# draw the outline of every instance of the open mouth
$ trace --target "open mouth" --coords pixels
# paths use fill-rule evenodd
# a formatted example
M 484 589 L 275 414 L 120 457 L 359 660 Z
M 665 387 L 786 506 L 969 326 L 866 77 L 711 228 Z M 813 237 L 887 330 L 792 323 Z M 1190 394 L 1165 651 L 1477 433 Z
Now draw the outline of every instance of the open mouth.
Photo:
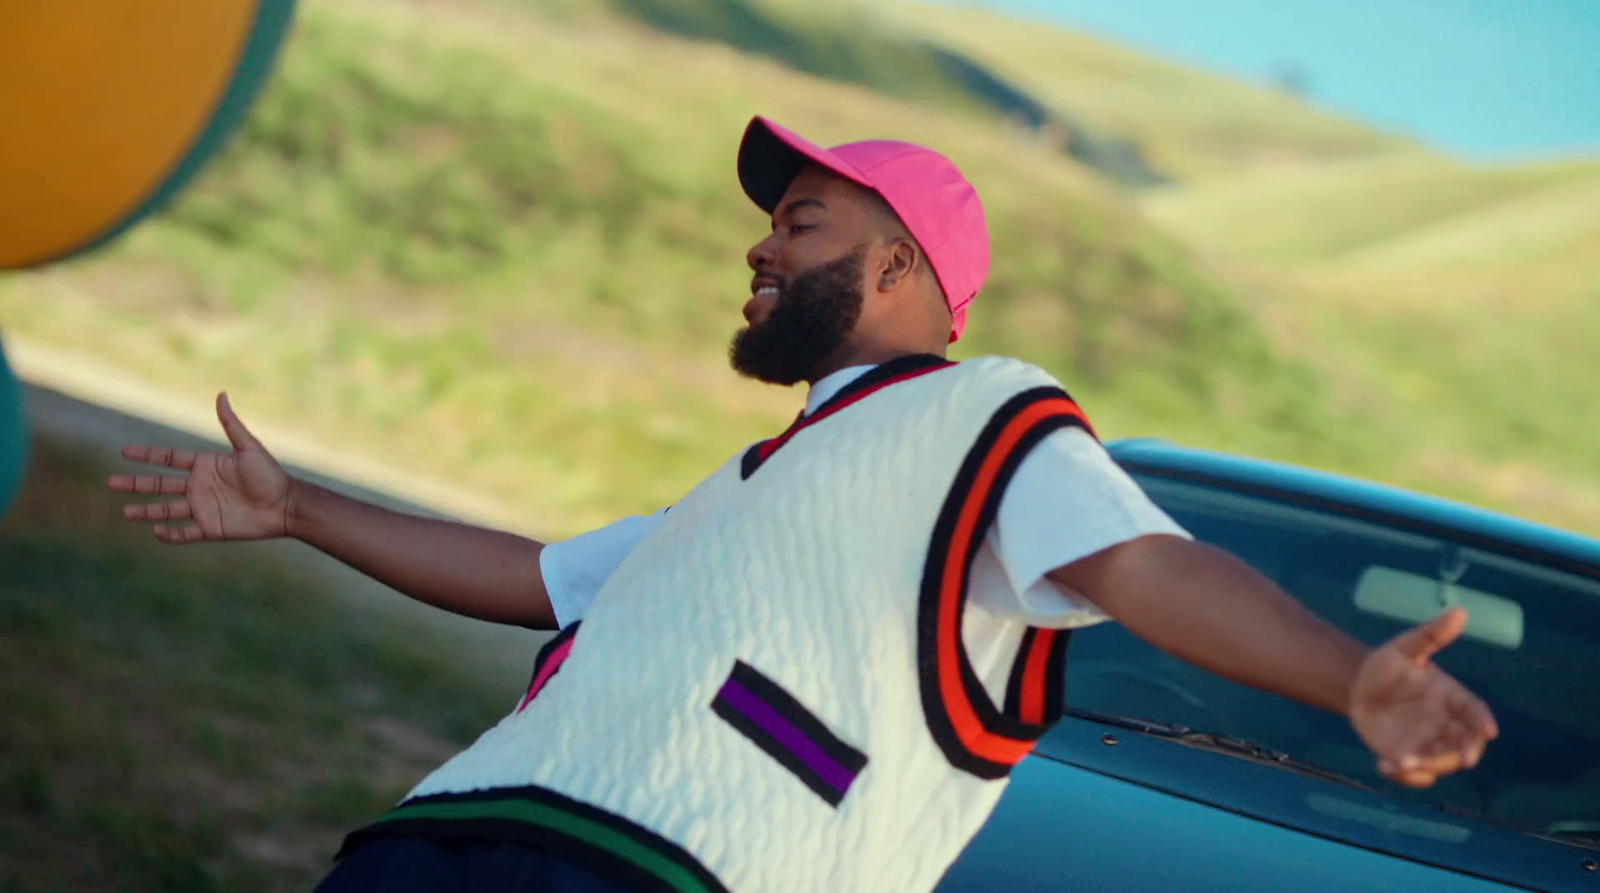
M 743 308 L 743 314 L 747 322 L 754 324 L 758 321 L 758 317 L 764 317 L 778 300 L 780 293 L 780 288 L 775 284 L 762 284 L 754 289 L 751 298 Z

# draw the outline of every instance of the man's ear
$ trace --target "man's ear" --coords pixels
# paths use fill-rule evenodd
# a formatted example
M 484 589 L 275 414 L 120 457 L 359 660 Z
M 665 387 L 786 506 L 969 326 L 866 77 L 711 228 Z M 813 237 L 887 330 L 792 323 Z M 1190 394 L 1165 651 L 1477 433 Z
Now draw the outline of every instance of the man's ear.
M 890 291 L 913 276 L 922 262 L 919 250 L 909 240 L 895 239 L 891 244 L 879 278 L 878 287 L 880 291 Z

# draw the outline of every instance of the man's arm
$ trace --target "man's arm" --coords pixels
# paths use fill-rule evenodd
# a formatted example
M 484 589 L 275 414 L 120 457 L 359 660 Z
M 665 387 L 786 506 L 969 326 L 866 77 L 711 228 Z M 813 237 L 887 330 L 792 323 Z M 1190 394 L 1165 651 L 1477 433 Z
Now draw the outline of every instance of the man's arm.
M 439 608 L 479 619 L 537 629 L 555 629 L 555 616 L 539 563 L 544 544 L 520 536 L 450 521 L 430 519 L 397 512 L 346 497 L 312 484 L 293 479 L 290 483 L 285 532 L 410 597 Z
M 235 414 L 224 395 L 217 396 L 218 419 L 233 448 L 232 452 L 204 452 L 132 445 L 122 451 L 126 458 L 178 470 L 184 474 L 114 475 L 107 485 L 114 492 L 167 496 L 168 500 L 124 505 L 123 515 L 131 521 L 154 522 L 153 534 L 169 544 L 268 539 L 293 536 L 410 597 L 453 612 L 485 620 L 536 628 L 553 628 L 556 620 L 541 568 L 542 544 L 516 535 L 395 512 L 349 498 L 292 478 Z
M 1050 580 L 1081 594 L 1151 645 L 1224 677 L 1345 715 L 1378 758 L 1378 770 L 1402 784 L 1425 787 L 1440 775 L 1474 766 L 1497 729 L 1487 706 L 1431 662 L 1430 657 L 1456 637 L 1465 624 L 1465 612 L 1455 609 L 1372 650 L 1314 615 L 1249 565 L 1221 550 L 1174 536 L 1154 535 L 1130 540 L 1051 571 Z
M 1369 649 L 1311 612 L 1246 563 L 1217 548 L 1176 537 L 1157 535 L 1137 538 L 1052 571 L 1048 578 L 1086 597 L 1149 644 L 1221 676 L 1338 713 L 1347 715 L 1352 682 Z

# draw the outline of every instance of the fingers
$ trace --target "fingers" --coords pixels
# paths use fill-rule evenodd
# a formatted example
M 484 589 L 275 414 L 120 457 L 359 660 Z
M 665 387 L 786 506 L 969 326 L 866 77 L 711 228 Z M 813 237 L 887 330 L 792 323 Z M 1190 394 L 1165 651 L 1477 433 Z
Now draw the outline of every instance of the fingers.
M 1383 772 L 1383 774 L 1391 780 L 1405 786 L 1415 788 L 1422 788 L 1429 787 L 1437 781 L 1437 775 L 1421 770 L 1405 771 Z
M 1461 770 L 1463 762 L 1463 755 L 1460 751 L 1452 749 L 1437 749 L 1416 752 L 1396 758 L 1385 758 L 1379 760 L 1379 771 L 1385 774 L 1413 772 L 1425 772 L 1436 776 Z
M 1483 701 L 1464 689 L 1451 695 L 1448 701 L 1448 707 L 1452 715 L 1467 724 L 1473 731 L 1487 739 L 1496 739 L 1499 734 L 1498 724 L 1489 708 Z
M 1455 719 L 1446 720 L 1435 735 L 1415 751 L 1419 756 L 1428 757 L 1454 750 L 1458 751 L 1474 738 L 1465 722 Z
M 1432 783 L 1437 777 L 1474 768 L 1483 756 L 1488 740 L 1474 720 L 1460 716 L 1451 716 L 1442 720 L 1426 741 L 1397 749 L 1378 761 L 1378 771 L 1397 782 L 1411 786 L 1424 786 Z
M 220 393 L 217 399 L 217 409 L 219 420 L 230 442 L 237 451 L 252 449 L 265 452 L 265 448 L 251 433 L 234 412 L 225 393 Z
M 108 488 L 115 492 L 150 494 L 183 494 L 187 492 L 188 481 L 185 477 L 169 475 L 113 475 L 107 481 Z
M 169 467 L 181 470 L 192 470 L 198 455 L 195 451 L 139 445 L 125 446 L 121 452 L 124 457 L 132 460 Z
M 1464 756 L 1460 751 L 1447 750 L 1442 752 L 1405 757 L 1399 760 L 1380 760 L 1378 770 L 1386 776 L 1406 784 L 1402 779 L 1429 776 L 1429 783 L 1439 776 L 1454 773 L 1464 768 Z
M 1473 769 L 1481 758 L 1487 743 L 1486 739 L 1474 734 L 1463 723 L 1450 726 L 1437 738 L 1420 751 L 1418 765 L 1437 774 Z
M 197 459 L 201 454 L 194 451 L 144 445 L 129 445 L 121 450 L 123 457 L 136 461 L 165 466 L 186 471 L 193 470 Z M 216 404 L 219 421 L 230 443 L 237 452 L 252 449 L 266 451 L 260 443 L 237 416 L 225 393 L 218 395 Z
M 188 520 L 192 518 L 192 508 L 187 500 L 162 503 L 130 504 L 123 507 L 124 518 L 135 521 L 159 521 Z
M 157 539 L 170 544 L 184 544 L 196 542 L 205 539 L 203 531 L 199 525 L 191 524 L 176 526 L 157 524 L 152 530 Z
M 1466 767 L 1470 768 L 1476 765 L 1488 741 L 1495 739 L 1499 734 L 1498 724 L 1487 704 L 1454 679 L 1440 672 L 1441 699 L 1445 716 L 1441 739 L 1471 754 Z
M 1399 784 L 1414 787 L 1430 786 L 1440 776 L 1474 768 L 1481 761 L 1489 741 L 1498 736 L 1498 727 L 1487 705 L 1427 658 L 1460 634 L 1465 622 L 1465 612 L 1456 609 L 1397 637 L 1388 645 L 1414 662 L 1394 675 L 1406 677 L 1389 685 L 1389 700 L 1374 696 L 1366 706 L 1374 712 L 1357 720 L 1365 727 L 1363 733 L 1378 755 L 1378 772 Z
M 1432 620 L 1404 632 L 1393 638 L 1389 644 L 1395 647 L 1419 666 L 1457 638 L 1465 627 L 1468 617 L 1464 608 L 1453 607 Z

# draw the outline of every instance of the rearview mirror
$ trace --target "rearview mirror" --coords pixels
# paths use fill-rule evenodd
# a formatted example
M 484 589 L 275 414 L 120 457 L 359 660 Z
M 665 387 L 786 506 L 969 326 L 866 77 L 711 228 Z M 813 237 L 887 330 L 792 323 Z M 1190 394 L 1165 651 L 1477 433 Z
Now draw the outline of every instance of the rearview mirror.
M 1358 610 L 1406 623 L 1421 623 L 1432 619 L 1446 609 L 1459 605 L 1467 610 L 1469 617 L 1463 636 L 1512 650 L 1520 646 L 1523 637 L 1524 621 L 1520 604 L 1510 599 L 1421 575 L 1386 567 L 1374 566 L 1363 571 L 1353 596 Z

